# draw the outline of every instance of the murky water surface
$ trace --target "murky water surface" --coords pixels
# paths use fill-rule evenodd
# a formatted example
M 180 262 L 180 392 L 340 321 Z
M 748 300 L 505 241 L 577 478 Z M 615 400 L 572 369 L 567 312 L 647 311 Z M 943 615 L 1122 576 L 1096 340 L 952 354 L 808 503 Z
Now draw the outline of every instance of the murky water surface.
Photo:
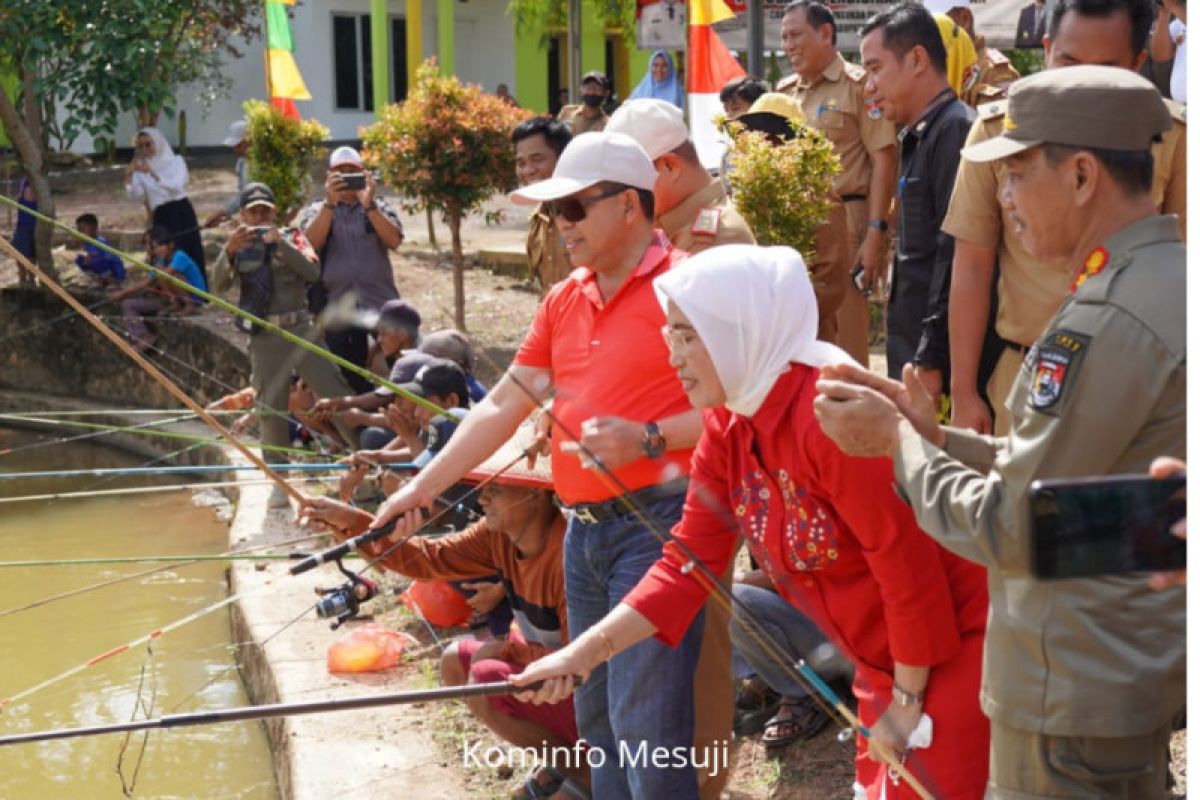
M 202 562 L 189 565 L 139 564 L 0 568 L 0 698 L 10 697 L 109 650 L 227 597 L 223 562 Z M 127 740 L 122 734 L 0 748 L 0 798 L 123 798 L 123 783 L 139 798 L 277 798 L 270 757 L 261 722 L 244 722 L 134 734 Z M 0 734 L 121 722 L 141 716 L 234 707 L 247 703 L 232 657 L 228 610 L 223 608 L 139 648 L 112 657 L 0 710 Z M 0 504 L 0 561 L 176 554 L 216 554 L 227 550 L 227 527 L 211 508 L 195 506 L 190 491 L 154 494 Z M 143 465 L 142 461 L 121 451 L 85 444 L 51 444 L 31 433 L 0 430 L 0 463 L 1 472 Z M 145 479 L 0 480 L 0 497 L 145 485 Z M 15 610 L 54 596 L 158 567 L 163 570 L 25 610 Z M 160 483 L 195 482 L 199 477 L 174 475 Z

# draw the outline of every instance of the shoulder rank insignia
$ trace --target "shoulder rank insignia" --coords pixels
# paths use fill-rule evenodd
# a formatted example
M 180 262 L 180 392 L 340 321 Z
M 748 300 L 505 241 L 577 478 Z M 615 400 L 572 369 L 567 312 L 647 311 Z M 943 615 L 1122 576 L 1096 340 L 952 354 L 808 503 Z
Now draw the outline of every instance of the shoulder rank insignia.
M 700 210 L 694 219 L 691 229 L 691 234 L 700 234 L 715 237 L 719 231 L 721 215 L 721 208 L 709 207 Z
M 1083 358 L 1091 337 L 1070 331 L 1061 329 L 1052 331 L 1037 345 L 1029 397 L 1029 406 L 1036 411 L 1047 412 L 1054 407 L 1062 396 L 1072 365 Z
M 1090 279 L 1104 270 L 1109 261 L 1109 252 L 1101 246 L 1094 249 L 1084 261 L 1072 282 L 1070 292 L 1074 293 Z

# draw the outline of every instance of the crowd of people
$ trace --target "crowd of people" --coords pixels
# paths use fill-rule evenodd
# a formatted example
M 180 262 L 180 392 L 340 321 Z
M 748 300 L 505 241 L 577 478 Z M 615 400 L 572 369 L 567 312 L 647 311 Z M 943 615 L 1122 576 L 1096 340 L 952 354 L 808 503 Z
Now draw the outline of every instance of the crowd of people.
M 1184 712 L 1185 592 L 1175 582 L 1134 573 L 1049 581 L 1032 576 L 1029 488 L 1036 480 L 1148 471 L 1155 457 L 1185 455 L 1184 231 L 1186 216 L 1186 131 L 1183 107 L 1136 73 L 1170 21 L 1147 0 L 1060 0 L 1046 19 L 1045 70 L 1024 78 L 977 34 L 967 5 L 941 15 L 903 1 L 866 21 L 857 64 L 837 52 L 837 20 L 822 0 L 795 0 L 784 9 L 780 36 L 794 73 L 774 87 L 751 75 L 721 91 L 732 135 L 761 134 L 778 143 L 806 124 L 827 136 L 840 160 L 831 209 L 807 261 L 789 247 L 760 247 L 722 176 L 702 167 L 682 112 L 684 96 L 671 53 L 657 52 L 633 96 L 613 109 L 607 75 L 585 74 L 579 104 L 525 120 L 511 132 L 519 187 L 510 200 L 530 209 L 526 254 L 542 298 L 512 365 L 490 390 L 478 382 L 472 344 L 458 331 L 423 332 L 421 311 L 399 297 L 388 254 L 404 239 L 399 219 L 354 148 L 333 150 L 322 197 L 281 228 L 272 191 L 239 171 L 239 195 L 205 222 L 237 221 L 211 272 L 214 291 L 237 289 L 239 307 L 297 336 L 324 343 L 354 369 L 342 368 L 257 326 L 249 326 L 254 402 L 299 416 L 350 450 L 337 498 L 307 497 L 299 516 L 344 538 L 392 523 L 396 527 L 368 553 L 401 575 L 449 581 L 471 599 L 478 635 L 458 640 L 441 658 L 445 684 L 511 680 L 516 694 L 468 701 L 478 719 L 513 746 L 576 753 L 533 770 L 520 797 L 718 798 L 730 777 L 730 743 L 764 692 L 775 697 L 753 727 L 771 747 L 814 736 L 833 719 L 832 701 L 856 708 L 855 797 L 1022 798 L 1162 797 L 1169 784 L 1169 738 Z M 201 290 L 209 285 L 183 162 L 154 128 L 140 130 L 126 188 L 154 214 L 149 246 L 163 269 Z M 131 284 L 103 250 L 88 247 L 77 264 L 113 288 L 132 336 L 143 349 L 155 343 L 143 315 L 192 309 L 200 298 L 150 281 Z M 869 370 L 870 303 L 884 301 L 887 378 Z M 459 532 L 436 540 L 420 536 L 427 509 L 447 509 Z M 260 417 L 260 441 L 275 448 L 292 439 L 285 413 Z M 232 126 L 226 144 L 245 154 L 245 126 Z M 86 214 L 76 226 L 95 237 L 98 220 Z M 751 570 L 734 569 L 744 540 Z

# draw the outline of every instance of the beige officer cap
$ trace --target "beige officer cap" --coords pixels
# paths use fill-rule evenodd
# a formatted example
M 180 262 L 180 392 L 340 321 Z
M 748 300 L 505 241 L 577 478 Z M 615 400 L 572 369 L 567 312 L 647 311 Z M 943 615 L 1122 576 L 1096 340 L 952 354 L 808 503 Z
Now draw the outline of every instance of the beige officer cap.
M 1172 119 L 1157 89 L 1148 81 L 1130 70 L 1104 66 L 1072 66 L 1042 71 L 1013 83 L 1008 94 L 1008 107 L 1001 135 L 965 148 L 961 157 L 972 162 L 995 161 L 1046 143 L 1124 151 L 1148 151 L 1154 139 L 1172 126 Z

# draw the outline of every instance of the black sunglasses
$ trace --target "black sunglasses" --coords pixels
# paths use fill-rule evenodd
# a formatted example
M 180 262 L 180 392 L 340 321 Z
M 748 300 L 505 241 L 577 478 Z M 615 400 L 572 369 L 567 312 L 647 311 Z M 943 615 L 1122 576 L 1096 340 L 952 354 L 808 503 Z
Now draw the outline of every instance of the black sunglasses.
M 631 188 L 623 185 L 608 190 L 598 195 L 583 199 L 572 197 L 549 202 L 548 209 L 552 216 L 560 216 L 569 222 L 576 223 L 584 219 L 587 215 L 587 207 L 600 200 L 617 195 Z

